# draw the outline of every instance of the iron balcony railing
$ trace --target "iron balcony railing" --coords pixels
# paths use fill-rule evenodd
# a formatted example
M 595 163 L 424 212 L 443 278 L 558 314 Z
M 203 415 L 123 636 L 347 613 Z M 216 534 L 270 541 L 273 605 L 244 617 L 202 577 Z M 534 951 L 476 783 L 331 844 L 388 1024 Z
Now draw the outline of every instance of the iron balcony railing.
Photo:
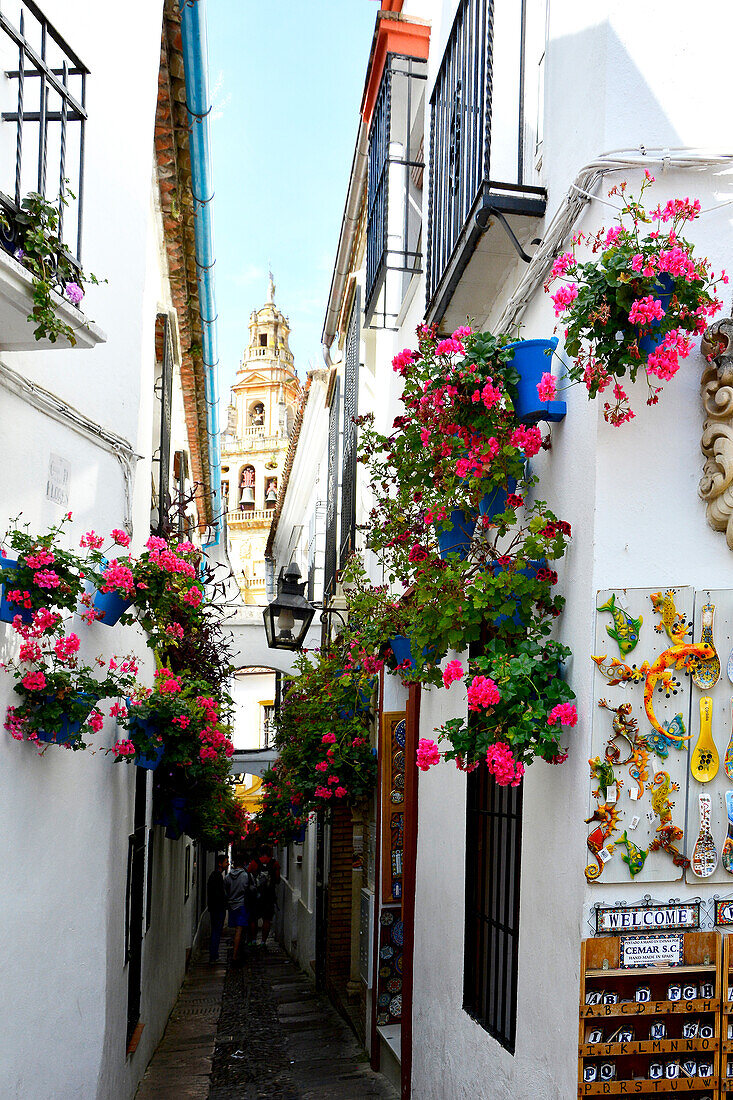
M 543 216 L 546 203 L 546 189 L 536 185 L 525 151 L 525 58 L 526 0 L 486 0 L 460 0 L 431 97 L 430 166 L 427 241 L 427 312 L 430 320 L 440 320 L 490 215 L 514 214 Z M 501 43 L 494 42 L 494 10 L 497 5 L 504 5 Z
M 388 54 L 375 105 L 370 131 L 368 159 L 366 273 L 365 296 L 367 322 L 378 313 L 382 327 L 394 324 L 410 277 L 421 270 L 422 180 L 424 167 L 423 144 L 424 93 L 427 75 L 427 61 L 400 55 Z M 394 287 L 385 286 L 389 270 L 401 273 Z
M 0 127 L 0 207 L 8 225 L 0 227 L 0 245 L 12 253 L 22 245 L 22 235 L 15 220 L 25 194 L 34 191 L 59 204 L 59 244 L 77 264 L 81 261 L 84 185 L 84 144 L 86 119 L 86 83 L 89 71 L 32 0 L 2 0 L 4 10 L 0 10 L 0 66 L 4 71 L 4 81 L 0 77 L 0 118 L 14 127 Z

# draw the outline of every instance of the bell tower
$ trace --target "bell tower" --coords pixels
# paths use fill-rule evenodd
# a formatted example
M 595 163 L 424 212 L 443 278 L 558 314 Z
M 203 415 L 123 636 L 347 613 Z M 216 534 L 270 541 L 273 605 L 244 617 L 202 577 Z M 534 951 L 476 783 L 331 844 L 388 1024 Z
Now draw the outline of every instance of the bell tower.
M 222 500 L 227 513 L 230 557 L 246 603 L 264 605 L 266 601 L 264 551 L 272 517 L 277 501 L 283 467 L 302 393 L 289 344 L 290 327 L 288 319 L 275 305 L 275 282 L 270 271 L 267 300 L 264 305 L 252 311 L 249 321 L 249 342 L 239 365 L 222 446 Z

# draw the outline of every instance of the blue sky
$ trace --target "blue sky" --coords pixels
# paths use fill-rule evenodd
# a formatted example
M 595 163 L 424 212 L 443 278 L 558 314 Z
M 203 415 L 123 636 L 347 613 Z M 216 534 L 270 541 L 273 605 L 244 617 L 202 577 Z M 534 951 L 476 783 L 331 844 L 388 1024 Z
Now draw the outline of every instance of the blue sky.
M 277 305 L 289 316 L 293 332 L 291 342 L 299 374 L 303 379 L 310 363 L 321 367 L 320 337 L 358 124 L 358 114 L 378 3 L 368 0 L 210 0 L 208 7 L 209 66 L 213 106 L 212 131 L 215 196 L 214 206 L 221 398 L 225 405 L 247 337 L 248 314 L 266 300 L 268 263 L 273 264 Z

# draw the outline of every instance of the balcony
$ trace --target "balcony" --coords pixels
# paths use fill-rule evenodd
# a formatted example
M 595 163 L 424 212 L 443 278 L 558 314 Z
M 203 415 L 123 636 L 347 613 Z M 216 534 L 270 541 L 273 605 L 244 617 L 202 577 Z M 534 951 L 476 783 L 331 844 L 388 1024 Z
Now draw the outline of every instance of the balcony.
M 431 99 L 430 180 L 427 240 L 427 318 L 449 331 L 470 317 L 483 320 L 507 275 L 537 233 L 538 220 L 546 213 L 546 191 L 539 183 L 533 162 L 534 138 L 540 131 L 538 71 L 528 54 L 528 41 L 535 42 L 528 33 L 525 5 L 508 0 L 460 0 Z
M 242 527 L 265 526 L 270 524 L 274 513 L 274 509 L 254 509 L 250 510 L 240 510 L 227 512 L 227 525 L 230 527 Z
M 273 435 L 264 435 L 264 429 L 258 428 L 246 428 L 243 435 L 234 438 L 228 437 L 222 447 L 222 456 L 258 452 L 271 451 L 286 448 L 289 442 L 288 435 L 284 432 Z
M 424 59 L 388 54 L 374 108 L 369 139 L 367 194 L 366 299 L 366 321 L 374 327 L 395 327 L 410 279 L 421 270 L 422 197 L 424 164 L 423 145 L 424 98 L 428 64 Z
M 83 220 L 84 178 L 84 145 L 87 68 L 41 12 L 33 0 L 17 0 L 18 17 L 15 24 L 5 12 L 0 12 L 0 213 L 0 350 L 28 350 L 68 346 L 64 339 L 54 345 L 45 340 L 36 341 L 27 318 L 33 306 L 33 279 L 22 263 L 24 232 L 21 215 L 23 197 L 33 191 L 49 199 L 58 209 L 58 232 L 53 238 L 55 253 L 73 269 L 80 269 Z M 79 348 L 91 348 L 105 338 L 100 330 L 59 295 L 54 300 L 56 315 L 72 329 Z

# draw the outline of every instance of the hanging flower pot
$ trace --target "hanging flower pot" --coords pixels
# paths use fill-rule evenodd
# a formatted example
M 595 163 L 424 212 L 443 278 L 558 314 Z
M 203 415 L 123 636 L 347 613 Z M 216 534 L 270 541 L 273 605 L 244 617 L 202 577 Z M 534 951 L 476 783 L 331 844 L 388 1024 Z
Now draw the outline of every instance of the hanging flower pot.
M 506 511 L 508 495 L 515 493 L 517 485 L 516 479 L 512 478 L 508 478 L 506 487 L 498 486 L 493 489 L 483 497 L 479 503 L 479 514 L 490 519 Z
M 86 713 L 76 721 L 63 714 L 56 730 L 37 730 L 37 739 L 45 743 L 62 744 L 72 743 L 77 737 L 85 720 L 97 702 L 95 697 L 86 693 L 79 693 L 75 698 L 79 703 L 83 703 Z M 49 696 L 47 701 L 52 702 L 55 697 Z
M 537 561 L 529 562 L 527 566 L 512 571 L 534 580 L 541 569 L 547 569 L 547 562 L 545 558 Z M 496 626 L 511 619 L 518 627 L 525 624 L 519 607 L 512 615 L 502 614 L 492 617 L 491 621 Z M 508 566 L 502 565 L 497 562 L 490 562 L 489 569 L 493 576 L 508 570 Z M 507 593 L 507 602 L 511 602 L 511 596 Z M 515 603 L 520 603 L 518 598 Z
M 168 802 L 160 808 L 154 819 L 155 823 L 164 826 L 166 839 L 178 840 L 190 825 L 190 815 L 187 809 L 187 799 L 182 796 L 170 797 Z
M 365 688 L 360 688 L 358 694 L 356 702 L 354 707 L 341 707 L 337 709 L 338 716 L 343 720 L 348 720 L 357 715 L 368 713 L 371 707 L 371 691 Z M 343 675 L 343 670 L 337 670 L 336 676 Z
M 0 621 L 12 623 L 15 617 L 19 614 L 23 623 L 32 623 L 33 610 L 7 600 L 8 583 L 6 582 L 0 586 Z M 11 569 L 16 568 L 19 564 L 17 560 L 6 558 L 0 558 L 0 566 L 5 569 Z
M 640 335 L 637 340 L 637 345 L 642 356 L 647 357 L 655 351 L 661 344 L 664 338 L 660 331 L 662 322 L 656 321 L 651 324 L 651 333 L 647 335 Z M 666 315 L 670 304 L 674 283 L 670 275 L 665 272 L 658 275 L 657 280 L 659 292 L 652 295 L 653 299 L 659 302 Z
M 123 598 L 116 592 L 110 592 L 106 593 L 96 590 L 93 596 L 93 606 L 101 617 L 97 620 L 108 626 L 115 626 L 121 617 L 132 605 L 132 601 Z
M 148 770 L 155 770 L 161 762 L 166 747 L 161 743 L 157 749 L 145 755 L 138 753 L 134 756 L 133 763 L 139 767 Z
M 510 343 L 507 347 L 514 350 L 514 357 L 506 364 L 519 372 L 519 379 L 515 387 L 509 387 L 517 392 L 512 393 L 515 413 L 518 420 L 525 425 L 535 424 L 540 421 L 559 422 L 563 420 L 568 409 L 564 401 L 543 401 L 538 397 L 537 387 L 540 383 L 543 374 L 551 372 L 551 360 L 558 343 L 557 336 L 548 340 L 538 339 Z
M 453 528 L 437 533 L 440 557 L 445 561 L 449 553 L 456 553 L 461 560 L 466 559 L 473 536 L 478 514 L 477 508 L 467 510 L 454 510 L 448 515 Z

